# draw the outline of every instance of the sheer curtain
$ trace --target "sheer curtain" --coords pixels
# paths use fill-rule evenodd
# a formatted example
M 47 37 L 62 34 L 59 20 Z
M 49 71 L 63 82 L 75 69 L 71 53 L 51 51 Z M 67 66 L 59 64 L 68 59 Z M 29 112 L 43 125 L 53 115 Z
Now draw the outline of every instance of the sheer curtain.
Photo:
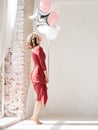
M 0 0 L 0 18 L 1 16 L 0 21 L 0 67 L 1 65 L 2 64 L 5 57 L 7 53 L 9 46 L 11 42 L 12 37 L 14 29 L 15 22 L 17 9 L 17 0 Z

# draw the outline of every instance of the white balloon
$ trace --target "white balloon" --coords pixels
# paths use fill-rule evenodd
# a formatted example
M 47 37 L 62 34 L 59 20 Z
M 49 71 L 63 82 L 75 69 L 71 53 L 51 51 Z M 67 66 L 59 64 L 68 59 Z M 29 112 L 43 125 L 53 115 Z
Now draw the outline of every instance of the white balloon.
M 59 29 L 57 28 L 49 27 L 48 31 L 47 31 L 46 35 L 49 40 L 53 40 L 57 38 Z
M 37 29 L 40 33 L 45 34 L 49 31 L 49 26 L 47 25 L 41 25 L 37 27 Z
M 46 36 L 49 40 L 53 40 L 57 38 L 59 30 L 60 30 L 60 27 L 59 26 L 51 27 L 46 24 L 44 25 L 37 26 L 37 30 L 41 33 L 46 35 Z

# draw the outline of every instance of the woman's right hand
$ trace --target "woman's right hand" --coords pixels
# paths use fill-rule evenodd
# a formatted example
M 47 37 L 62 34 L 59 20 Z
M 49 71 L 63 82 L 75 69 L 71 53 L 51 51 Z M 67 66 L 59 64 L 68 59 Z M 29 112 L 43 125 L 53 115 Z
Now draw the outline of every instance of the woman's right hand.
M 45 80 L 47 84 L 49 81 L 48 76 L 45 76 Z
M 44 72 L 46 84 L 47 83 L 49 82 L 48 78 L 48 74 L 46 70 Z

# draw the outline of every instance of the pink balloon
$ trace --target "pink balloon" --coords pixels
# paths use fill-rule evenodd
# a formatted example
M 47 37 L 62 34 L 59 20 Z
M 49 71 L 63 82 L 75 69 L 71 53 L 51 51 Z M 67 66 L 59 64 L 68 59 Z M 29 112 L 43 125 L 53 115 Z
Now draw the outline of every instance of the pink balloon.
M 48 12 L 51 8 L 51 0 L 41 0 L 40 3 L 40 9 L 44 12 Z
M 48 23 L 50 26 L 54 26 L 56 23 L 58 19 L 58 16 L 56 12 L 54 11 L 52 11 L 48 17 L 47 19 Z

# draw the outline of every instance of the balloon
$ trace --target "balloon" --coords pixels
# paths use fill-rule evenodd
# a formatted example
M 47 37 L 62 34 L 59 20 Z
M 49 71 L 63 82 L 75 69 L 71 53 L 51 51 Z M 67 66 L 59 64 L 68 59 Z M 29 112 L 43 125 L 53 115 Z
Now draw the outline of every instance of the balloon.
M 59 33 L 53 30 L 51 33 L 49 31 L 47 35 L 46 33 L 46 35 L 49 40 L 53 40 L 56 39 L 56 38 L 58 34 Z
M 44 12 L 48 12 L 51 8 L 51 0 L 41 0 L 40 3 L 40 9 Z
M 49 31 L 49 26 L 47 25 L 41 25 L 37 26 L 37 29 L 40 33 L 45 34 Z
M 58 37 L 58 33 L 60 29 L 60 27 L 59 26 L 51 27 L 46 24 L 47 25 L 41 25 L 37 26 L 37 30 L 41 33 L 46 35 L 46 36 L 49 40 L 53 40 L 56 39 L 57 35 Z
M 36 9 L 36 12 L 32 15 L 28 17 L 34 22 L 36 26 L 43 25 L 45 25 L 47 22 L 47 17 L 48 17 L 50 13 L 48 13 L 46 14 L 41 11 L 42 10 Z
M 56 23 L 58 19 L 58 16 L 56 12 L 55 11 L 51 11 L 51 0 L 41 0 L 40 3 L 39 8 L 36 8 L 36 9 L 35 13 L 28 17 L 35 23 L 37 30 L 41 33 L 46 35 L 46 36 L 49 40 L 53 40 L 58 36 L 58 32 L 60 28 L 58 27 L 60 26 L 54 26 Z
M 49 40 L 53 40 L 57 38 L 59 29 L 61 28 L 57 27 L 52 28 L 54 27 L 49 27 L 48 31 L 47 31 L 46 35 Z
M 40 9 L 38 7 L 38 11 L 42 16 L 49 15 L 51 13 L 49 12 L 44 12 Z
M 58 16 L 56 12 L 54 11 L 52 11 L 49 16 L 48 15 L 47 21 L 50 26 L 54 26 L 56 23 L 58 19 Z

